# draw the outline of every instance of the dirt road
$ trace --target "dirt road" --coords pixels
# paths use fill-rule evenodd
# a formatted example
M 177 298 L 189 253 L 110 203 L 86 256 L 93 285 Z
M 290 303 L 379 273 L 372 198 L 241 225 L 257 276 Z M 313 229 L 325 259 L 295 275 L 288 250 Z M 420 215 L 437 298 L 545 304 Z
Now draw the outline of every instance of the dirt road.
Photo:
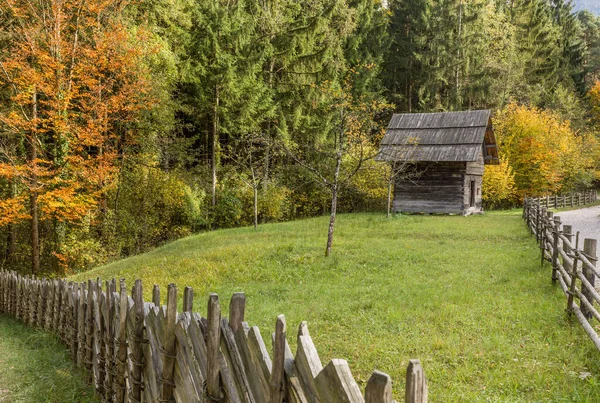
M 583 245 L 583 238 L 592 238 L 600 240 L 600 206 L 591 207 L 576 210 L 554 213 L 559 216 L 560 216 L 562 224 L 573 225 L 573 232 L 580 231 L 580 245 Z

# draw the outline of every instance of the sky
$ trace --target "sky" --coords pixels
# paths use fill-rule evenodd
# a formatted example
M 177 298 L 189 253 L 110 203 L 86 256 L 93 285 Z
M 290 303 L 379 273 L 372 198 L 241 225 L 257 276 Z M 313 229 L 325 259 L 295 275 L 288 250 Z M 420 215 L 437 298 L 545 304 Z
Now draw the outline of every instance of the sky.
M 575 0 L 573 1 L 574 5 L 574 10 L 577 11 L 582 9 L 586 9 L 591 11 L 595 13 L 596 15 L 600 15 L 600 0 Z

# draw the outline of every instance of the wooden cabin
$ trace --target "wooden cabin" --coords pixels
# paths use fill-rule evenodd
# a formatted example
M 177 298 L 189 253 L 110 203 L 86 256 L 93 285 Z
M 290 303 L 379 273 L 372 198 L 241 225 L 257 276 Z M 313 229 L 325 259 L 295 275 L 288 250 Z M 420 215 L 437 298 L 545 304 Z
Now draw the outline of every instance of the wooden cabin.
M 467 215 L 482 212 L 482 178 L 485 164 L 499 164 L 498 153 L 489 110 L 479 110 L 460 112 L 397 114 L 393 115 L 381 144 L 376 160 L 381 161 L 394 162 L 398 165 L 408 167 L 412 175 L 406 175 L 400 172 L 396 179 L 394 192 L 393 211 L 397 212 L 450 213 Z

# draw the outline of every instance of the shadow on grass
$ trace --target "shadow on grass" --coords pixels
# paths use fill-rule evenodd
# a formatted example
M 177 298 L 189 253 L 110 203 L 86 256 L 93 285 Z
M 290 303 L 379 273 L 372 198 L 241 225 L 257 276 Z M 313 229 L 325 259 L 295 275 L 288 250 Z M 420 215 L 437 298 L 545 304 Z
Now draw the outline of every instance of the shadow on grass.
M 83 370 L 75 368 L 68 351 L 55 336 L 28 327 L 16 320 L 5 315 L 0 315 L 0 402 L 100 402 L 95 396 L 92 387 L 86 383 Z

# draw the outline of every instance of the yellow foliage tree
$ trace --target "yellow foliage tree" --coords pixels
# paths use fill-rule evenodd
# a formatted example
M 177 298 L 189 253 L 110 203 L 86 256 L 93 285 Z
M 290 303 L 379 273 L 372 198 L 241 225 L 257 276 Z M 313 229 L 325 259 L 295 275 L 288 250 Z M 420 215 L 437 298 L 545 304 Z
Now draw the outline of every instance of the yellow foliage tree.
M 510 104 L 496 115 L 495 123 L 497 140 L 504 160 L 513 170 L 516 196 L 520 200 L 525 195 L 539 195 L 571 190 L 590 183 L 593 164 L 593 158 L 588 149 L 597 150 L 597 144 L 593 137 L 577 133 L 572 129 L 569 120 L 563 120 L 556 114 L 550 111 L 514 104 Z
M 499 165 L 486 165 L 484 173 L 482 187 L 482 198 L 487 207 L 494 208 L 509 207 L 515 200 L 515 182 L 513 169 L 506 160 L 502 158 Z

